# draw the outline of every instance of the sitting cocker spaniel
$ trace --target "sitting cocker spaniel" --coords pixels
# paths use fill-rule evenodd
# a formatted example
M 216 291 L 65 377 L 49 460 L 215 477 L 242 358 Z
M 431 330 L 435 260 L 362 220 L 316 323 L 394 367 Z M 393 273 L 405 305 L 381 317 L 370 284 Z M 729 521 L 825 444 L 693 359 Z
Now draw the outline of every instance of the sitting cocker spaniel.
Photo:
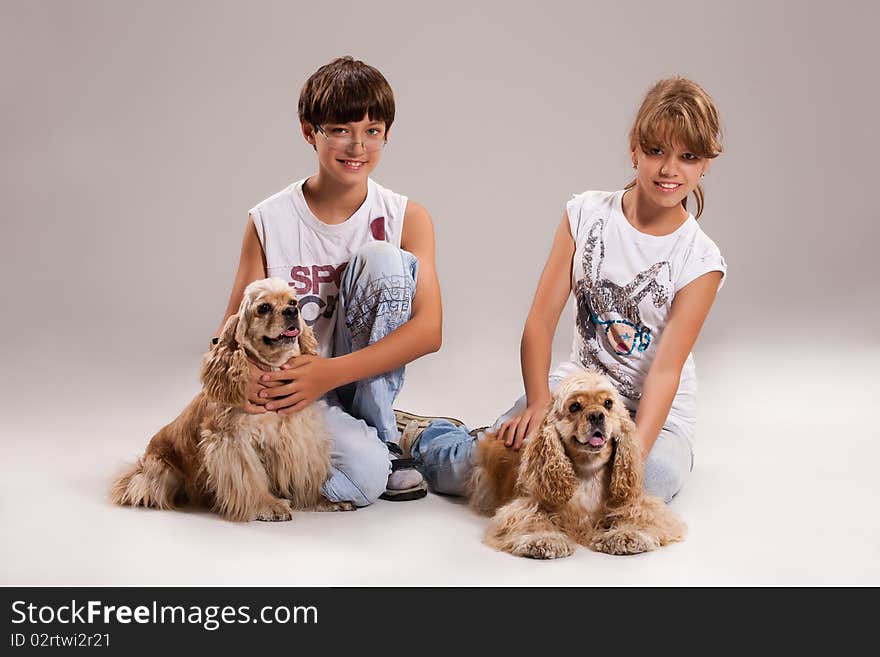
M 217 345 L 205 356 L 201 372 L 202 390 L 178 417 L 155 434 L 138 463 L 112 485 L 111 500 L 117 504 L 172 509 L 184 501 L 212 509 L 231 521 L 290 520 L 294 509 L 329 511 L 354 509 L 350 502 L 333 503 L 322 497 L 321 488 L 330 473 L 330 438 L 324 423 L 325 403 L 317 402 L 294 414 L 265 413 L 251 415 L 241 408 L 245 400 L 249 358 L 267 369 L 276 370 L 290 358 L 302 354 L 316 354 L 317 343 L 311 329 L 304 323 L 294 292 L 286 282 L 278 279 L 262 279 L 247 285 L 238 313 L 227 319 Z
M 552 405 L 537 434 L 527 440 L 521 451 L 514 451 L 489 434 L 477 443 L 477 459 L 469 489 L 470 504 L 480 512 L 493 515 L 484 540 L 490 546 L 519 556 L 548 559 L 572 555 L 577 543 L 608 554 L 633 554 L 649 551 L 684 538 L 687 526 L 660 500 L 643 493 L 643 463 L 634 436 L 635 426 L 617 391 L 605 376 L 589 371 L 570 375 L 554 391 Z

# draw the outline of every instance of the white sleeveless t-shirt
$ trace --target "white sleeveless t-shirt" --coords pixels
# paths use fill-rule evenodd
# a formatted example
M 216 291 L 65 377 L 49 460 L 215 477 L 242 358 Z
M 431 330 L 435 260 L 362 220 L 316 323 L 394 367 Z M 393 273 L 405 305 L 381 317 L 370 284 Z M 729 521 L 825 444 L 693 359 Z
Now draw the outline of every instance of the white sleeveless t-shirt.
M 367 242 L 384 241 L 399 247 L 407 201 L 407 197 L 392 192 L 369 179 L 366 199 L 350 218 L 342 223 L 333 225 L 324 223 L 311 212 L 302 193 L 304 178 L 262 201 L 249 211 L 263 249 L 268 276 L 285 280 L 293 287 L 298 297 L 304 320 L 314 329 L 319 345 L 319 354 L 328 358 L 331 354 L 341 276 L 353 254 Z
M 676 293 L 699 276 L 714 270 L 722 272 L 721 286 L 726 279 L 727 266 L 717 246 L 702 230 L 692 214 L 671 235 L 655 236 L 640 232 L 629 223 L 622 211 L 623 189 L 615 192 L 588 191 L 575 196 L 566 206 L 571 232 L 575 242 L 571 284 L 575 300 L 576 323 L 571 356 L 568 362 L 560 364 L 552 374 L 560 377 L 589 367 L 609 376 L 630 410 L 637 410 L 643 384 L 655 356 Z M 696 374 L 693 355 L 689 354 L 682 371 L 678 388 L 667 421 L 693 426 L 696 414 Z

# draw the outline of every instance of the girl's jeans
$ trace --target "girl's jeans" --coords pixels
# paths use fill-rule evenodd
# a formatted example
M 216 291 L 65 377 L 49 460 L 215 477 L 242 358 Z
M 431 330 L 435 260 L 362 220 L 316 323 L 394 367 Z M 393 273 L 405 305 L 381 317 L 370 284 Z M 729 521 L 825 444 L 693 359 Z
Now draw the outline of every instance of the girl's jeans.
M 433 492 L 463 496 L 475 459 L 475 440 L 483 439 L 484 433 L 479 433 L 476 439 L 468 434 L 468 427 L 458 427 L 445 420 L 438 420 L 431 423 L 423 432 L 413 449 L 413 456 L 422 459 L 424 474 Z M 668 502 L 682 487 L 687 476 L 693 467 L 693 454 L 691 446 L 693 426 L 670 418 L 662 429 L 650 452 L 645 464 L 645 491 Z M 524 395 L 494 423 L 492 430 L 496 431 L 504 421 L 523 411 L 527 405 Z M 549 383 L 551 393 L 563 378 L 550 376 Z

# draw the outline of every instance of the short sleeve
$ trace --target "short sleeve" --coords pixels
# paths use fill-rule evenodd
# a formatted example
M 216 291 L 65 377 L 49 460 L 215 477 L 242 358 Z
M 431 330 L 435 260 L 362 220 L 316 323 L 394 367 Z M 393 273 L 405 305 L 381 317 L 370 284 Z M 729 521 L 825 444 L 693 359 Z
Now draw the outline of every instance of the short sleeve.
M 578 232 L 580 224 L 581 211 L 584 203 L 584 194 L 573 195 L 575 196 L 566 203 L 566 210 L 572 237 L 577 241 Z
M 265 251 L 266 246 L 265 243 L 265 228 L 263 224 L 262 217 L 258 206 L 249 210 L 249 217 L 255 228 L 262 247 Z
M 691 254 L 687 259 L 675 285 L 676 292 L 699 277 L 711 271 L 719 271 L 723 274 L 717 291 L 723 287 L 727 277 L 727 265 L 718 248 L 713 242 L 703 248 Z

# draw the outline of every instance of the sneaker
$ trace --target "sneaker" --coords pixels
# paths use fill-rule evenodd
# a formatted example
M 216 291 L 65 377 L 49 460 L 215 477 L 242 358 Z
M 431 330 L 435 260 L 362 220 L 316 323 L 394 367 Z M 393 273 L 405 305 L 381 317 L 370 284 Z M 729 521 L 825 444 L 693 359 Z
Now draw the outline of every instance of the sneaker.
M 393 443 L 386 443 L 392 459 L 392 471 L 388 478 L 385 491 L 379 498 L 391 501 L 406 501 L 423 498 L 427 495 L 427 484 L 417 468 L 420 463 L 415 459 L 403 457 L 401 448 Z
M 397 428 L 401 435 L 400 442 L 403 457 L 407 458 L 411 457 L 412 449 L 424 430 L 430 423 L 436 420 L 446 420 L 458 427 L 464 426 L 463 422 L 455 418 L 439 416 L 422 416 L 396 409 L 394 411 L 396 419 Z

